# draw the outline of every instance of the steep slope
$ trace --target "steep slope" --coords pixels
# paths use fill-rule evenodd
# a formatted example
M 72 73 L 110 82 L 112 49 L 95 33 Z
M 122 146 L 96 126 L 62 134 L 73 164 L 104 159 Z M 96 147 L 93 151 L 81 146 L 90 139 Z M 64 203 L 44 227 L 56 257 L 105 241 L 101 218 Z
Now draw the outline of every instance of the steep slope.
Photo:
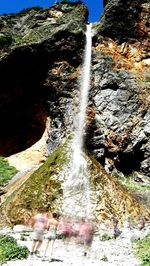
M 69 140 L 62 146 L 61 146 L 52 153 L 44 164 L 26 179 L 22 185 L 18 184 L 18 189 L 12 194 L 3 196 L 3 202 L 2 207 L 5 211 L 5 213 L 11 223 L 26 223 L 31 216 L 41 207 L 49 212 L 56 211 L 62 212 L 62 208 L 65 196 L 66 196 L 63 184 L 68 177 L 70 170 L 71 172 L 70 165 L 71 149 L 70 147 L 71 143 Z M 143 206 L 137 203 L 132 197 L 113 177 L 109 176 L 100 164 L 90 155 L 86 156 L 88 163 L 88 170 L 90 178 L 89 182 L 90 184 L 90 203 L 92 207 L 92 216 L 97 222 L 104 221 L 111 218 L 114 214 L 122 223 L 128 216 L 135 222 L 139 219 L 140 215 L 144 215 L 148 220 L 150 217 L 150 211 Z M 75 204 L 80 206 L 80 208 L 86 208 L 82 204 L 82 200 L 78 201 L 78 194 L 83 197 L 86 191 L 82 190 L 77 192 L 73 186 L 68 195 L 66 207 L 63 209 L 63 213 L 69 213 L 73 216 L 77 214 L 75 210 L 75 205 L 72 209 L 72 201 L 75 196 L 77 200 Z

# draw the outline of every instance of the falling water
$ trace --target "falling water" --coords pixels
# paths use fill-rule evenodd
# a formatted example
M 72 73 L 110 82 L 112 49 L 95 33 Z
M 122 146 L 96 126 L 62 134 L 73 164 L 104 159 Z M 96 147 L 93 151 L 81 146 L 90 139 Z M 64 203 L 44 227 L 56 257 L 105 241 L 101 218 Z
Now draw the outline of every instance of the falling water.
M 64 186 L 65 197 L 67 200 L 67 205 L 64 199 L 64 208 L 69 209 L 71 213 L 74 212 L 74 214 L 87 215 L 91 213 L 90 202 L 89 181 L 87 167 L 87 163 L 86 156 L 83 151 L 84 133 L 84 128 L 86 112 L 86 109 L 88 101 L 88 95 L 90 87 L 90 75 L 91 57 L 92 41 L 91 32 L 92 28 L 92 24 L 87 25 L 85 51 L 84 56 L 83 67 L 80 84 L 80 101 L 79 112 L 77 118 L 78 123 L 75 128 L 75 134 L 74 139 L 72 145 L 72 157 L 71 170 L 67 180 Z
M 88 24 L 90 25 L 87 25 L 86 38 L 86 44 L 85 48 L 84 61 L 82 74 L 81 79 L 81 84 L 80 88 L 81 94 L 81 98 L 79 113 L 79 123 L 77 128 L 76 137 L 76 145 L 77 145 L 79 150 L 81 151 L 83 147 L 83 136 L 85 117 L 86 113 L 86 109 L 88 101 L 88 96 L 90 85 L 90 75 L 91 57 L 91 53 L 92 41 L 91 32 L 92 24 Z

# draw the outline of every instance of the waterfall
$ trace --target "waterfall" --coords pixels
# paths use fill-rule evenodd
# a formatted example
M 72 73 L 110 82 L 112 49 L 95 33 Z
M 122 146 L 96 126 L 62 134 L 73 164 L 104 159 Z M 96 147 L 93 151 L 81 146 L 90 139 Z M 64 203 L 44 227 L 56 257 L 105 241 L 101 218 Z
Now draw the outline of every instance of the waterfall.
M 73 141 L 71 151 L 72 149 L 71 155 L 72 153 L 71 167 L 69 175 L 64 185 L 64 206 L 65 212 L 72 213 L 75 215 L 84 215 L 89 216 L 91 212 L 90 201 L 89 178 L 88 179 L 87 163 L 86 156 L 83 151 L 84 133 L 84 127 L 86 115 L 86 109 L 88 102 L 88 97 L 90 86 L 90 68 L 91 64 L 92 42 L 92 37 L 91 33 L 92 29 L 92 24 L 88 24 L 86 32 L 86 42 L 83 62 L 83 66 L 82 73 L 80 79 L 80 97 L 79 112 L 77 115 L 77 122 L 75 126 L 75 133 Z
M 83 137 L 84 125 L 86 113 L 86 109 L 88 101 L 88 96 L 90 85 L 90 73 L 91 59 L 91 55 L 92 41 L 91 32 L 92 24 L 88 24 L 90 25 L 87 25 L 86 38 L 86 42 L 83 65 L 83 69 L 81 77 L 80 92 L 81 97 L 80 95 L 81 102 L 80 100 L 79 117 L 79 122 L 77 127 L 76 136 L 75 135 L 76 140 L 75 140 L 79 150 L 82 150 L 83 142 Z

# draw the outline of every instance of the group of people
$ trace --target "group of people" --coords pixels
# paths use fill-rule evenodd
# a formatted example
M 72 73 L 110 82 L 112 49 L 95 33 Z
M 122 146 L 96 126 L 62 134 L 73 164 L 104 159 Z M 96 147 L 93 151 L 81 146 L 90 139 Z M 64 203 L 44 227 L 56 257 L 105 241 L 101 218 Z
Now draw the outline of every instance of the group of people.
M 61 216 L 57 213 L 53 213 L 50 218 L 47 213 L 42 210 L 41 210 L 30 220 L 30 224 L 33 228 L 32 239 L 33 240 L 31 250 L 31 255 L 37 254 L 38 256 L 41 245 L 45 237 L 46 243 L 42 256 L 42 260 L 45 260 L 46 255 L 48 251 L 49 246 L 50 244 L 49 255 L 48 253 L 49 261 L 53 260 L 52 259 L 52 255 L 53 251 L 54 243 L 57 237 L 57 235 L 64 240 L 64 242 L 67 248 L 67 246 L 71 237 L 75 237 L 77 241 L 75 241 L 79 244 L 82 244 L 84 248 L 84 254 L 82 255 L 86 256 L 92 243 L 94 230 L 92 223 L 86 218 L 76 219 L 69 219 L 65 217 Z
M 83 255 L 86 256 L 90 249 L 92 242 L 95 229 L 93 223 L 89 219 L 85 218 L 74 218 L 60 216 L 58 213 L 54 213 L 49 217 L 48 213 L 41 210 L 30 220 L 30 224 L 33 229 L 32 237 L 33 243 L 32 241 L 31 255 L 36 254 L 38 255 L 41 245 L 45 237 L 46 243 L 44 247 L 45 248 L 43 252 L 42 259 L 45 260 L 46 255 L 48 251 L 49 245 L 51 244 L 48 257 L 50 262 L 52 259 L 52 254 L 55 241 L 58 235 L 63 239 L 67 249 L 67 247 L 72 236 L 76 239 L 76 244 L 82 244 L 84 248 Z M 113 238 L 116 239 L 121 233 L 121 232 L 118 226 L 119 222 L 116 217 L 112 217 L 112 223 L 111 227 L 113 232 Z M 145 221 L 144 217 L 140 217 L 138 227 L 140 231 L 145 227 Z M 126 227 L 130 227 L 130 222 L 128 219 L 126 222 Z
M 116 239 L 121 233 L 121 231 L 118 226 L 119 224 L 119 222 L 117 218 L 116 217 L 112 217 L 112 230 L 113 238 Z M 140 216 L 139 221 L 137 225 L 138 229 L 141 230 L 145 227 L 145 218 L 142 216 Z M 131 230 L 132 225 L 131 227 L 131 222 L 130 218 L 126 218 L 128 219 L 124 222 L 124 227 L 126 228 L 130 228 Z

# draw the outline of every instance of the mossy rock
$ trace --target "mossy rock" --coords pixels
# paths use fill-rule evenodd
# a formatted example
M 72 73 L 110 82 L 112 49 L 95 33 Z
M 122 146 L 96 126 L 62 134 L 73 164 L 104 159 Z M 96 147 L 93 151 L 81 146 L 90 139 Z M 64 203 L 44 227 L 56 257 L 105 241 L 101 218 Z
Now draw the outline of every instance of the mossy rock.
M 139 218 L 143 213 L 146 219 L 150 219 L 150 210 L 145 206 L 139 203 L 133 198 L 132 194 L 128 191 L 120 184 L 116 178 L 107 174 L 103 167 L 96 161 L 94 157 L 89 154 L 90 162 L 89 167 L 90 177 L 91 175 L 90 186 L 92 192 L 93 190 L 93 197 L 96 201 L 94 203 L 96 207 L 95 210 L 95 214 L 96 220 L 102 220 L 100 221 L 110 220 L 112 216 L 116 216 L 121 224 L 126 220 L 126 217 L 130 217 L 134 222 L 137 222 Z
M 32 174 L 22 186 L 18 188 L 18 191 L 16 191 L 9 197 L 7 199 L 1 208 L 5 209 L 7 215 L 11 223 L 15 224 L 19 223 L 23 223 L 40 208 L 44 209 L 45 211 L 50 212 L 56 209 L 60 204 L 63 193 L 60 180 L 59 179 L 59 175 L 68 161 L 67 154 L 67 143 L 58 148 L 53 152 L 42 166 Z
M 63 185 L 70 168 L 70 144 L 68 139 L 66 143 L 58 148 L 52 153 L 44 164 L 28 178 L 26 182 L 15 192 L 9 197 L 3 205 L 3 208 L 6 212 L 7 216 L 10 220 L 11 223 L 24 223 L 41 208 L 48 212 L 61 211 L 64 202 L 65 194 L 63 196 Z M 143 206 L 134 200 L 131 194 L 117 182 L 115 178 L 107 174 L 103 167 L 89 154 L 86 155 L 88 163 L 89 182 L 90 186 L 91 203 L 93 207 L 93 214 L 97 221 L 103 221 L 110 218 L 115 215 L 121 223 L 125 220 L 128 215 L 131 218 L 136 222 L 141 214 L 142 213 L 146 217 L 150 218 L 150 212 Z M 74 192 L 76 198 L 76 191 L 73 186 L 69 198 L 67 198 L 68 203 L 72 206 L 70 203 L 71 197 L 74 201 Z M 62 210 L 72 214 L 74 210 L 70 209 L 67 203 L 67 210 Z M 79 202 L 80 208 L 82 208 L 82 202 Z M 83 194 L 83 191 L 79 192 Z

